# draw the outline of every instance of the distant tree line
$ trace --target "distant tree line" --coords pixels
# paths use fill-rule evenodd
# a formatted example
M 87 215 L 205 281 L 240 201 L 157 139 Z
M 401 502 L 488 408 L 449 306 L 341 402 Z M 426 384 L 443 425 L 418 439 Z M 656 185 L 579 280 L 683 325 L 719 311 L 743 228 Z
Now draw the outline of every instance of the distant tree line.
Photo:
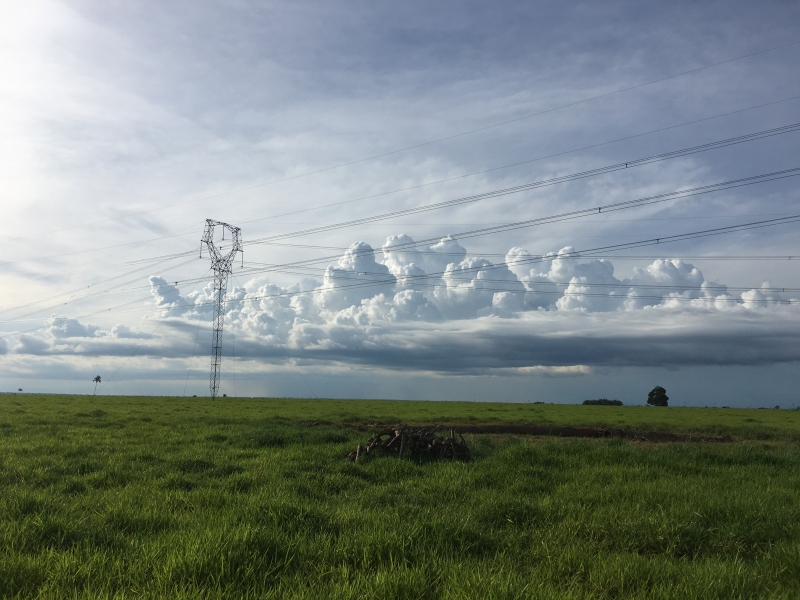
M 590 400 L 588 399 L 583 401 L 583 405 L 598 405 L 615 406 L 619 406 L 623 405 L 622 401 L 615 399 L 610 399 L 602 398 L 600 399 L 596 399 Z

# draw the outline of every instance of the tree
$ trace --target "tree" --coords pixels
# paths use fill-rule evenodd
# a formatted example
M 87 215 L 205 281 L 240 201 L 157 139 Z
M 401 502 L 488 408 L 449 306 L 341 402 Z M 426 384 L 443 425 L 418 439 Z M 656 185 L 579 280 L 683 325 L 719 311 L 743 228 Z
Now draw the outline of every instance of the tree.
M 664 388 L 660 386 L 656 386 L 648 395 L 647 404 L 654 406 L 668 406 L 668 401 L 669 399 Z
M 95 389 L 93 395 L 96 395 L 97 384 L 100 383 L 101 383 L 101 376 L 97 375 L 93 380 L 93 381 L 95 384 Z

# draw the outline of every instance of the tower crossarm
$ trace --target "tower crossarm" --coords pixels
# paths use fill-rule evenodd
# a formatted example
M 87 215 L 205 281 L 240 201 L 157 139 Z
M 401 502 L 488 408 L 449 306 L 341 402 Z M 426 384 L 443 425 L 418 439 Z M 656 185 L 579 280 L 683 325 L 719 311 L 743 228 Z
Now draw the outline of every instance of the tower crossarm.
M 241 241 L 241 229 L 223 222 L 207 219 L 201 243 L 205 244 L 211 256 L 212 264 L 212 268 L 230 268 L 234 259 L 236 254 L 243 251 Z M 229 251 L 223 255 L 223 250 L 227 247 L 223 244 L 217 245 L 214 240 L 214 234 L 216 226 L 223 228 L 223 242 L 226 232 L 229 236 L 230 242 Z

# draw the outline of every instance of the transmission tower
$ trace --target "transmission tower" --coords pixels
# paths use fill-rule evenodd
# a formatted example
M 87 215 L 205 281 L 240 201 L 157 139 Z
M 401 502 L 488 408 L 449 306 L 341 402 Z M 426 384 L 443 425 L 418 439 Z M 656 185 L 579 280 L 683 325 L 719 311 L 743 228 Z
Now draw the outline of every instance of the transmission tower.
M 202 256 L 202 244 L 205 244 L 209 251 L 214 275 L 214 311 L 212 345 L 210 380 L 210 390 L 212 398 L 216 398 L 219 389 L 220 371 L 222 347 L 222 336 L 224 320 L 224 308 L 228 277 L 232 270 L 232 265 L 237 253 L 243 252 L 241 242 L 241 229 L 223 222 L 207 219 L 203 236 L 201 240 L 201 258 Z M 215 227 L 222 227 L 222 241 L 225 241 L 225 233 L 229 233 L 230 243 L 230 250 L 223 255 L 224 245 L 217 246 L 214 240 Z

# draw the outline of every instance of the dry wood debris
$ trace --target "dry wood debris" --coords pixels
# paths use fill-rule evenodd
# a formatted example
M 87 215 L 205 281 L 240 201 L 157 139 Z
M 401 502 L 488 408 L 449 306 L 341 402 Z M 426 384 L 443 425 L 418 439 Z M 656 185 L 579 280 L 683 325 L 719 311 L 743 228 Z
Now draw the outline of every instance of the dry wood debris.
M 406 457 L 421 462 L 427 460 L 458 460 L 467 461 L 470 457 L 469 449 L 463 437 L 451 428 L 448 437 L 436 436 L 433 427 L 414 428 L 403 426 L 383 428 L 379 433 L 370 438 L 365 446 L 360 445 L 353 451 L 348 454 L 348 460 L 355 461 L 362 460 L 368 455 L 395 455 L 400 459 Z

